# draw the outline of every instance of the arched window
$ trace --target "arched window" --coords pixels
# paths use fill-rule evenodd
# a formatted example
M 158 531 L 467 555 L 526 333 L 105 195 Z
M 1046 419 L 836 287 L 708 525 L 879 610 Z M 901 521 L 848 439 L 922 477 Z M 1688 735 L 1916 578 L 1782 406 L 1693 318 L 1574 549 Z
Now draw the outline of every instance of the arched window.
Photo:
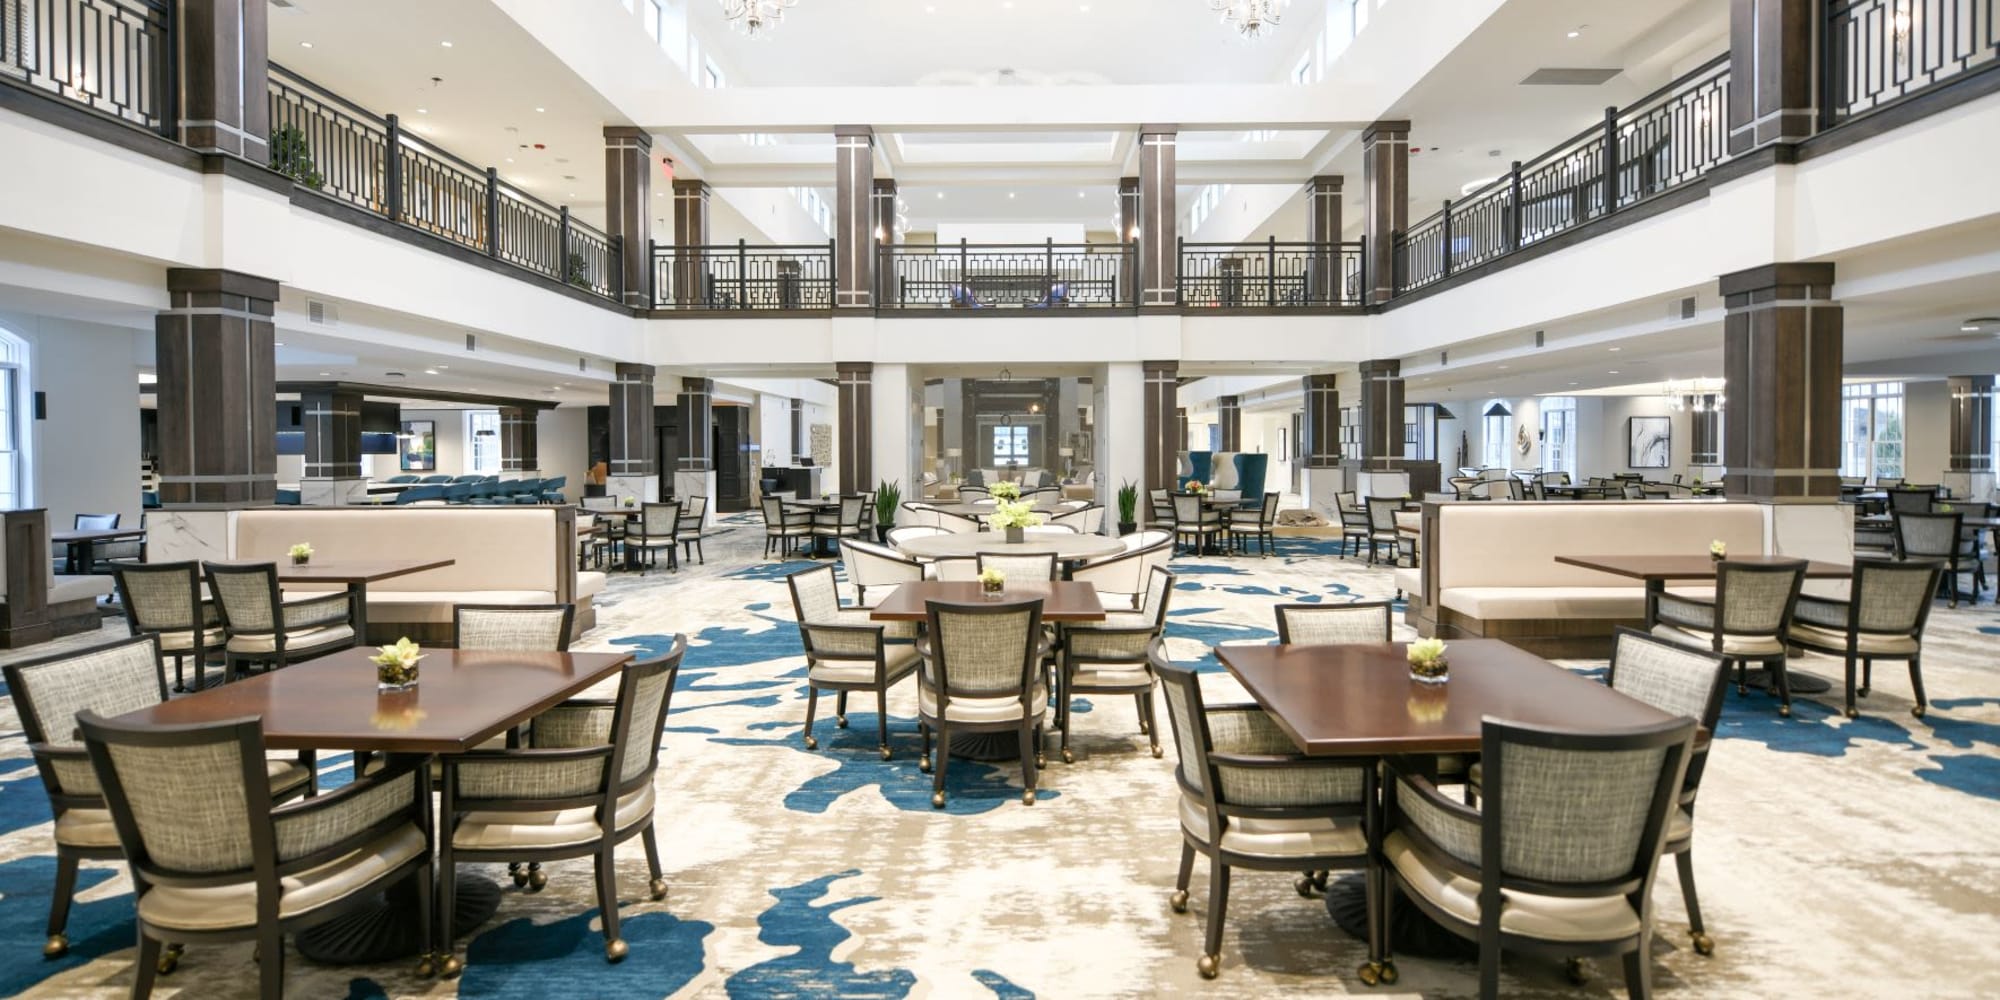
M 0 509 L 14 509 L 27 506 L 33 502 L 30 423 L 28 417 L 29 381 L 28 377 L 29 351 L 26 341 L 0 327 Z

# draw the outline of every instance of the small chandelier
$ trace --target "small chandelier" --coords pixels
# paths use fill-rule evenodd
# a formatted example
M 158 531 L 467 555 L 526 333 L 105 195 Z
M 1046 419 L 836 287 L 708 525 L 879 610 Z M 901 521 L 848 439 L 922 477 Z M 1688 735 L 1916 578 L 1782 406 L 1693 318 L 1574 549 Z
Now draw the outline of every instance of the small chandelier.
M 799 0 L 720 0 L 725 20 L 735 29 L 753 39 L 764 37 L 782 21 L 786 10 L 796 6 Z
M 1243 39 L 1256 40 L 1280 23 L 1283 10 L 1291 0 L 1210 0 L 1211 10 L 1220 12 L 1222 22 L 1226 25 L 1233 24 Z

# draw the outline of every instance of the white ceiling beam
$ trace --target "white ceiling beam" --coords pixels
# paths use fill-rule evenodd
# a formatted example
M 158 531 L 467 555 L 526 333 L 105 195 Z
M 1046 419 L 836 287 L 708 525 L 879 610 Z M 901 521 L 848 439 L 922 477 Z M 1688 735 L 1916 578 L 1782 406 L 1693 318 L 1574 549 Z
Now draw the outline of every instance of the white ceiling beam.
M 759 132 L 772 133 L 818 133 L 858 121 L 871 122 L 878 132 L 1127 130 L 1140 123 L 1176 123 L 1183 131 L 1288 129 L 1359 129 L 1388 101 L 1373 88 L 1264 84 L 1212 85 L 1204 84 L 1022 87 L 747 87 L 704 90 L 699 101 L 688 101 L 683 94 L 649 87 L 640 107 L 627 109 L 656 130 L 690 134 Z

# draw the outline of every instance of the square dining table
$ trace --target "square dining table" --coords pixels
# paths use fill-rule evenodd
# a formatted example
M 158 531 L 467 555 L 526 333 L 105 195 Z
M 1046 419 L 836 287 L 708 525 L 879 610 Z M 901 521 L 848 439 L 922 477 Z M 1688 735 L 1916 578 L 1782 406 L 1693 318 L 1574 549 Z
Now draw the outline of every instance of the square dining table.
M 869 610 L 871 619 L 877 621 L 923 621 L 927 619 L 927 603 L 931 601 L 970 603 L 1024 603 L 1036 599 L 1043 600 L 1043 621 L 1053 623 L 1092 622 L 1104 621 L 1106 613 L 1093 585 L 1087 582 L 1061 581 L 1009 582 L 998 598 L 987 600 L 978 581 L 927 581 L 902 583 L 877 605 Z
M 92 550 L 98 543 L 114 541 L 143 540 L 147 532 L 142 528 L 120 529 L 84 529 L 57 531 L 50 535 L 51 541 L 65 546 L 64 574 L 75 575 L 89 573 L 93 565 Z
M 340 584 L 352 597 L 352 626 L 358 643 L 367 644 L 366 591 L 369 583 L 455 565 L 455 559 L 383 559 L 331 560 L 299 564 L 278 561 L 279 584 Z

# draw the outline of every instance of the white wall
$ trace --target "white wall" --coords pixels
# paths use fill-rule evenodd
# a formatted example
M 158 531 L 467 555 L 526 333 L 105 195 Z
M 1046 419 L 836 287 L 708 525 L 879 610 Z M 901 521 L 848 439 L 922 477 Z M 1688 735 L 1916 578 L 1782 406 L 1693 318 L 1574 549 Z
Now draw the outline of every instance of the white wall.
M 568 477 L 562 491 L 571 501 L 580 497 L 588 468 L 587 435 L 587 406 L 574 405 L 541 411 L 538 416 L 536 429 L 538 462 L 541 478 Z
M 1685 411 L 1673 412 L 1664 396 L 1635 396 L 1577 397 L 1579 425 L 1579 472 L 1584 475 L 1610 476 L 1619 473 L 1641 473 L 1650 479 L 1670 480 L 1676 473 L 1687 477 L 1692 445 L 1692 415 Z M 1629 418 L 1635 416 L 1667 416 L 1670 420 L 1670 463 L 1667 469 L 1637 469 L 1629 466 Z M 1596 420 L 1585 414 L 1596 410 Z
M 1905 479 L 1913 483 L 1938 483 L 1950 462 L 1950 401 L 1949 384 L 1942 380 L 1905 382 L 1904 387 L 1904 415 Z
M 137 525 L 141 506 L 138 362 L 139 340 L 151 332 L 0 310 L 0 327 L 29 343 L 29 376 L 18 404 L 33 426 L 28 439 L 33 485 L 25 505 L 47 508 L 49 531 L 68 530 L 76 513 L 120 513 L 124 524 Z M 46 392 L 46 420 L 32 420 L 33 392 Z
M 732 188 L 711 188 L 709 211 L 709 243 L 714 244 L 731 244 L 741 239 L 751 243 L 801 244 L 824 244 L 830 237 L 808 214 L 787 188 Z M 669 218 L 669 227 L 654 236 L 657 242 L 671 242 L 673 229 Z

